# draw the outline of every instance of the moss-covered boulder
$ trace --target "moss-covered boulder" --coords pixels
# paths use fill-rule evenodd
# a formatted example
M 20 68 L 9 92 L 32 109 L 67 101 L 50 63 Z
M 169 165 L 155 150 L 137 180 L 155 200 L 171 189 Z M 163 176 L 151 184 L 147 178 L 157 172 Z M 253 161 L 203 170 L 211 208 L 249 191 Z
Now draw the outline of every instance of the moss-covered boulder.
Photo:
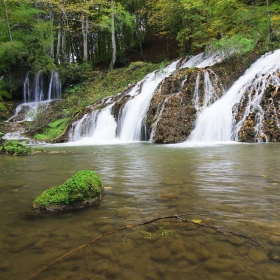
M 77 172 L 74 176 L 67 180 L 60 186 L 51 188 L 45 191 L 33 201 L 33 204 L 31 210 L 35 212 L 49 212 L 65 210 L 69 210 L 87 207 L 98 203 L 100 199 L 103 192 L 103 186 L 100 179 L 96 173 L 86 170 Z

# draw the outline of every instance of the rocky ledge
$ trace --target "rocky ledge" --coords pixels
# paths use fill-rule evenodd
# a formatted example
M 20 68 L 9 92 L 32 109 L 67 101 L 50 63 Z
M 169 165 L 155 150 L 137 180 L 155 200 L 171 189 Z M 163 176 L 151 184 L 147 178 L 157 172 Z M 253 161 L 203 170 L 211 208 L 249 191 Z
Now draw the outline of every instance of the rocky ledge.
M 31 210 L 34 212 L 50 212 L 70 210 L 88 207 L 99 202 L 101 198 L 104 189 L 100 179 L 96 173 L 87 170 L 83 170 L 78 172 L 72 177 L 64 182 L 61 186 L 50 188 L 45 191 L 33 201 L 33 204 Z

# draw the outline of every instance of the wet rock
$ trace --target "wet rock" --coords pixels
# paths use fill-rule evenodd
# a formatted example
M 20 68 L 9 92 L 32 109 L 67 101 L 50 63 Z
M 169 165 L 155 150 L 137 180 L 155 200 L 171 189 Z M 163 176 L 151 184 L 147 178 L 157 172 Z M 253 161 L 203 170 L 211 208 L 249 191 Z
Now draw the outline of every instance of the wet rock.
M 224 271 L 230 269 L 233 265 L 234 267 L 234 260 L 227 259 L 215 257 L 205 262 L 204 265 L 207 270 L 214 271 Z
M 185 273 L 189 273 L 195 270 L 199 269 L 199 265 L 191 265 L 189 266 L 188 266 L 179 270 L 180 272 Z
M 186 243 L 185 241 L 185 247 L 187 251 L 196 252 L 198 252 L 200 249 L 202 245 L 201 244 L 196 242 L 192 239 L 190 241 L 189 239 Z
M 197 257 L 201 260 L 205 260 L 209 258 L 210 256 L 210 255 L 206 248 L 202 246 L 196 253 Z
M 228 242 L 229 242 L 234 245 L 241 245 L 243 244 L 243 240 L 240 238 L 236 236 L 230 236 L 227 238 Z
M 100 255 L 100 256 L 109 258 L 113 253 L 113 251 L 111 250 L 112 249 L 106 246 L 107 247 L 97 247 L 97 246 L 93 248 L 93 252 Z
M 192 264 L 198 264 L 199 262 L 199 260 L 196 254 L 195 254 L 192 252 L 188 251 L 177 255 L 175 258 L 178 260 L 178 259 L 185 260 Z
M 195 239 L 196 242 L 203 244 L 207 241 L 206 240 L 204 236 L 196 236 Z
M 176 200 L 180 197 L 176 194 L 170 193 L 171 194 L 167 194 L 158 196 L 158 200 L 161 201 L 167 201 Z
M 239 256 L 240 255 L 243 256 L 248 254 L 248 249 L 245 247 L 239 246 L 241 247 L 236 247 L 235 250 Z
M 254 248 L 252 248 L 251 250 L 250 248 L 248 255 L 251 261 L 252 261 L 256 263 L 263 262 L 261 261 L 267 260 L 267 255 L 260 249 L 258 250 Z
M 15 244 L 13 245 L 15 246 L 12 246 L 11 250 L 13 253 L 17 253 L 23 250 L 28 247 L 32 246 L 34 243 L 34 241 L 32 240 L 17 240 Z
M 157 272 L 153 270 L 149 270 L 146 274 L 145 277 L 146 275 L 146 279 L 155 280 L 156 280 L 160 279 L 158 274 Z
M 280 236 L 276 235 L 271 235 L 271 238 L 270 236 L 269 240 L 273 245 L 280 245 Z
M 280 251 L 278 250 L 276 251 L 274 251 L 270 252 L 269 257 L 271 260 L 278 262 L 280 262 Z
M 114 230 L 114 227 L 111 225 L 105 225 L 100 227 L 99 226 L 99 230 L 101 233 L 105 233 L 110 232 Z
M 224 242 L 208 242 L 203 246 L 210 252 L 219 256 L 222 256 L 228 258 L 232 258 L 232 256 L 234 252 L 234 248 L 230 243 Z
M 11 264 L 9 260 L 1 260 L 0 265 L 0 271 L 7 271 L 11 268 Z
M 264 279 L 260 276 L 254 273 L 243 272 L 241 273 L 237 273 L 235 277 L 237 278 L 235 279 L 242 280 L 246 280 L 251 279 L 262 280 Z
M 158 248 L 152 251 L 151 256 L 152 259 L 158 261 L 164 260 L 170 257 L 170 251 L 165 247 L 167 246 L 162 246 L 164 247 Z
M 180 240 L 172 240 L 168 246 L 168 248 L 172 254 L 176 254 L 181 252 L 185 252 L 186 250 L 184 244 L 185 243 Z
M 118 256 L 118 261 L 120 265 L 126 267 L 126 268 L 130 268 L 133 267 L 134 263 L 134 259 L 132 257 L 128 257 L 128 255 L 127 254 L 123 254 Z

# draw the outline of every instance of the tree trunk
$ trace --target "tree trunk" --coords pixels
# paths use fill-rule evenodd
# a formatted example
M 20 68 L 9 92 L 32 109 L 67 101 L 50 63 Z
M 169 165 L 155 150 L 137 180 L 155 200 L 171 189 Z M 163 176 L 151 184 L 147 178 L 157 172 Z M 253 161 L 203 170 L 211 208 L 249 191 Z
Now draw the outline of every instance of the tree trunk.
M 87 16 L 82 16 L 82 27 L 83 43 L 83 62 L 88 62 L 88 16 L 86 15 Z
M 50 51 L 50 55 L 53 59 L 54 57 L 54 44 L 53 31 L 54 15 L 53 10 L 52 12 L 51 6 L 49 10 L 50 21 L 50 25 L 51 33 L 50 31 L 51 35 L 50 33 L 51 40 Z
M 110 65 L 110 70 L 114 70 L 113 69 L 116 59 L 116 47 L 115 30 L 115 21 L 114 4 L 114 0 L 111 0 L 111 6 L 112 10 L 111 17 L 111 26 L 112 46 L 112 59 Z
M 9 20 L 8 13 L 5 0 L 2 0 L 3 7 L 5 12 L 6 21 L 6 25 L 10 41 L 12 41 L 12 36 L 10 26 Z
M 63 61 L 64 65 L 68 64 L 68 58 L 66 50 L 66 30 L 64 26 L 62 29 L 62 43 L 61 41 L 62 47 L 62 51 Z
M 59 24 L 57 36 L 57 41 L 56 56 L 56 61 L 58 62 L 60 54 L 61 42 L 61 24 Z

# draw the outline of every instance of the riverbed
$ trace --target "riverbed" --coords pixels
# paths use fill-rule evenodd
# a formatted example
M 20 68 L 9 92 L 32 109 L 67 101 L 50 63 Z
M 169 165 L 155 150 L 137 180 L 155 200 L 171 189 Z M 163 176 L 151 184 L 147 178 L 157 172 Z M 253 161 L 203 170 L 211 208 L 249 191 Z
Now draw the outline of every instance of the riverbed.
M 1 222 L 0 241 L 0 279 L 27 279 L 42 268 L 61 256 L 103 234 L 125 226 L 137 224 L 157 218 L 172 215 L 191 214 L 183 217 L 196 222 L 218 227 L 248 237 L 262 245 L 265 249 L 256 243 L 229 233 L 221 234 L 213 229 L 174 219 L 161 220 L 148 225 L 126 229 L 104 237 L 67 259 L 55 264 L 38 275 L 35 279 L 144 279 L 189 279 L 193 280 L 214 279 L 259 279 L 278 280 L 280 273 L 280 221 L 279 216 L 280 194 L 280 144 L 228 144 L 200 147 L 192 147 L 139 143 L 122 145 L 74 146 L 61 145 L 43 146 L 47 152 L 26 156 L 0 156 L 0 218 Z M 80 210 L 55 214 L 37 214 L 30 212 L 31 202 L 47 188 L 60 185 L 77 172 L 85 169 L 97 172 L 105 186 L 105 194 L 100 205 Z

